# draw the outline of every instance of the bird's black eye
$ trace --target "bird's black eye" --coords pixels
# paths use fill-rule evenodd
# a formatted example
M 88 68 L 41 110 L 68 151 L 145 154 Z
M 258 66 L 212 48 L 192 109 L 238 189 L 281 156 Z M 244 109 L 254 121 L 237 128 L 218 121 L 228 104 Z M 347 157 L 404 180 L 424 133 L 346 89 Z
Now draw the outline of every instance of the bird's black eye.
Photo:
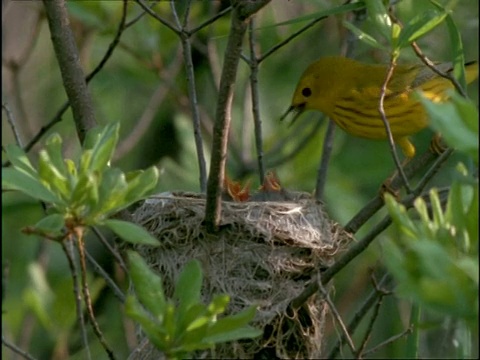
M 312 92 L 310 88 L 308 87 L 302 89 L 302 94 L 304 97 L 308 97 L 311 96 Z

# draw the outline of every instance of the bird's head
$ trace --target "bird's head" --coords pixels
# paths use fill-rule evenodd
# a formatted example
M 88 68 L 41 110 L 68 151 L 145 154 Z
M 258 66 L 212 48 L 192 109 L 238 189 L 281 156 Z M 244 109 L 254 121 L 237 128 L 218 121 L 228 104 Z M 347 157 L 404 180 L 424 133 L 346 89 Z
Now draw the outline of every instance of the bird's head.
M 343 77 L 342 72 L 350 69 L 355 63 L 350 59 L 339 57 L 324 57 L 313 63 L 305 70 L 300 79 L 294 92 L 290 106 L 281 118 L 281 121 L 291 113 L 295 113 L 292 123 L 306 110 L 317 110 L 329 115 L 330 110 L 334 107 L 334 101 L 339 89 L 339 84 L 338 79 Z

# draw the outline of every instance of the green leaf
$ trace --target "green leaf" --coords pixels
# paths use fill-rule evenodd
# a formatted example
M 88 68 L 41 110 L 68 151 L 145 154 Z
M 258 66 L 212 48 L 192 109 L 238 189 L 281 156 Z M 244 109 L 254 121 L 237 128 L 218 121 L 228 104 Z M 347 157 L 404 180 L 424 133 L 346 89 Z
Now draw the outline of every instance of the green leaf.
M 472 200 L 466 212 L 466 220 L 465 218 L 467 232 L 469 235 L 469 237 L 473 243 L 476 250 L 476 254 L 478 254 L 478 242 L 479 238 L 478 234 L 479 214 L 479 193 L 478 182 L 473 188 Z
M 34 178 L 38 177 L 37 171 L 34 168 L 30 162 L 25 152 L 21 148 L 14 144 L 10 144 L 5 146 L 5 151 L 8 159 L 12 164 L 16 168 L 21 171 Z
M 392 22 L 388 14 L 388 12 L 385 6 L 381 0 L 364 0 L 367 10 L 368 18 L 372 21 L 376 30 L 390 43 L 392 42 Z
M 129 267 L 131 279 L 135 287 L 135 291 L 138 298 L 148 311 L 150 311 L 160 323 L 163 321 L 164 313 L 166 310 L 166 302 L 162 280 L 146 263 L 142 257 L 136 252 L 128 250 L 127 255 L 129 262 Z
M 478 121 L 478 112 L 474 104 L 469 100 L 463 98 L 458 94 L 454 92 L 451 93 L 451 101 L 444 103 L 435 103 L 423 96 L 421 92 L 417 92 L 422 96 L 418 97 L 429 115 L 431 126 L 436 130 L 442 134 L 448 144 L 457 149 L 466 153 L 472 157 L 476 164 L 478 164 L 478 132 L 472 131 L 471 127 L 473 121 Z
M 189 309 L 185 311 L 181 314 L 177 313 L 178 322 L 178 326 L 177 330 L 180 332 L 190 331 L 196 329 L 204 324 L 204 322 L 208 322 L 212 320 L 213 317 L 208 314 L 207 307 L 204 303 L 197 303 L 192 305 Z
M 431 9 L 423 13 L 419 14 L 409 21 L 402 30 L 399 37 L 398 41 L 397 46 L 401 48 L 405 47 L 410 46 L 410 44 L 426 34 L 439 25 L 446 19 L 447 15 L 446 11 L 439 11 Z
M 126 196 L 126 201 L 130 203 L 140 200 L 146 195 L 150 193 L 156 186 L 158 181 L 159 173 L 156 167 L 153 166 L 143 171 L 139 171 L 127 173 L 126 180 L 128 184 L 128 188 Z
M 100 215 L 107 216 L 109 212 L 117 211 L 120 209 L 129 205 L 125 198 L 128 186 L 124 173 L 118 168 L 107 168 L 102 175 L 101 183 L 99 189 L 99 208 L 95 211 Z
M 449 34 L 451 46 L 451 50 L 453 61 L 453 74 L 458 80 L 462 88 L 466 89 L 465 69 L 464 67 L 465 61 L 463 43 L 461 34 L 453 19 L 451 15 L 447 13 L 446 21 L 447 27 Z M 444 7 L 436 1 L 430 0 L 431 3 L 438 9 L 442 11 L 447 11 Z
M 17 190 L 22 192 L 25 194 L 30 196 L 35 199 L 49 203 L 59 205 L 64 205 L 64 202 L 58 196 L 43 185 L 40 180 L 31 176 L 24 172 L 12 168 L 2 169 L 2 189 L 7 190 Z
M 433 187 L 430 191 L 430 200 L 431 208 L 433 216 L 433 221 L 437 228 L 441 226 L 445 221 L 445 220 L 440 200 L 437 189 Z
M 52 214 L 45 217 L 38 222 L 35 226 L 35 228 L 45 232 L 60 233 L 62 233 L 61 232 L 65 225 L 65 221 L 63 215 L 59 214 Z
M 404 206 L 398 203 L 394 197 L 390 194 L 386 193 L 385 196 L 385 202 L 389 213 L 393 220 L 400 226 L 402 231 L 409 237 L 415 237 L 417 230 L 414 223 L 410 219 Z
M 208 306 L 208 311 L 210 315 L 215 316 L 224 312 L 230 301 L 230 296 L 226 294 L 219 294 L 214 296 L 212 301 L 211 302 Z
M 217 337 L 222 334 L 226 334 L 230 332 L 235 331 L 245 326 L 254 318 L 256 311 L 256 306 L 251 306 L 236 314 L 225 317 L 217 320 L 208 330 L 207 335 L 205 339 L 208 342 L 218 342 Z
M 190 260 L 184 267 L 175 286 L 174 296 L 179 302 L 178 312 L 181 314 L 185 313 L 191 306 L 200 302 L 201 289 L 203 278 L 202 270 L 198 260 Z
M 215 335 L 205 337 L 203 342 L 210 343 L 219 343 L 238 340 L 240 339 L 253 338 L 257 337 L 262 335 L 263 331 L 254 328 L 250 326 L 246 326 L 228 331 L 222 331 Z
M 103 171 L 108 165 L 110 160 L 113 155 L 119 136 L 119 122 L 115 123 L 109 123 L 102 131 L 97 138 L 92 149 L 92 161 L 90 162 L 89 171 Z
M 31 263 L 28 267 L 28 272 L 30 284 L 25 291 L 23 295 L 23 300 L 32 310 L 41 324 L 49 331 L 53 330 L 54 326 L 51 321 L 50 316 L 51 305 L 54 297 L 54 294 L 48 283 L 44 269 L 37 263 Z
M 70 184 L 68 178 L 61 173 L 55 166 L 51 160 L 48 154 L 44 149 L 39 152 L 38 169 L 39 177 L 44 184 L 50 189 L 62 197 L 62 199 L 67 200 L 70 198 Z
M 175 307 L 172 303 L 168 302 L 167 302 L 166 306 L 166 310 L 164 314 L 164 319 L 163 326 L 166 332 L 169 336 L 169 338 L 174 339 L 174 337 L 177 331 L 176 331 L 178 327 L 177 328 L 176 316 L 175 318 L 176 311 Z
M 83 150 L 80 159 L 80 164 L 78 168 L 79 176 L 83 174 L 89 174 L 92 160 L 93 151 L 88 149 L 89 150 Z
M 128 222 L 119 220 L 110 219 L 103 221 L 103 224 L 108 227 L 123 240 L 133 244 L 138 244 L 154 246 L 160 246 L 159 241 L 155 238 L 141 226 Z
M 343 25 L 348 29 L 361 41 L 372 47 L 382 50 L 386 50 L 386 47 L 384 46 L 380 43 L 372 36 L 357 27 L 351 23 L 346 21 L 343 21 Z
M 89 215 L 89 211 L 97 205 L 99 199 L 98 196 L 98 183 L 97 176 L 90 174 L 86 173 L 82 173 L 72 193 L 71 197 L 70 206 L 77 212 L 77 216 L 87 217 Z
M 203 349 L 213 348 L 214 343 L 204 341 L 206 330 L 208 325 L 208 321 L 206 317 L 198 318 L 198 322 L 205 320 L 201 326 L 197 326 L 193 328 L 186 331 L 179 341 L 181 345 L 180 344 L 181 349 L 187 352 Z
M 463 200 L 462 187 L 458 181 L 454 181 L 451 186 L 447 203 L 446 213 L 446 217 L 447 221 L 455 226 L 460 226 L 458 227 L 463 228 L 464 212 Z
M 339 14 L 346 13 L 353 11 L 357 11 L 365 8 L 365 4 L 362 2 L 351 3 L 342 5 L 317 12 L 312 13 L 307 15 L 298 17 L 294 19 L 282 22 L 272 25 L 265 26 L 257 28 L 257 30 L 287 25 L 294 24 L 313 19 L 327 18 L 326 17 Z
M 151 316 L 147 313 L 145 311 L 138 301 L 132 295 L 128 295 L 125 302 L 125 312 L 127 316 L 128 316 L 140 324 L 143 330 L 151 342 L 160 350 L 164 352 L 170 348 L 169 338 L 164 328 L 156 322 L 152 320 Z
M 45 149 L 52 164 L 59 172 L 62 176 L 66 177 L 68 174 L 67 166 L 66 166 L 64 158 L 62 151 L 62 144 L 63 142 L 61 137 L 58 133 L 54 133 L 48 137 L 45 144 Z

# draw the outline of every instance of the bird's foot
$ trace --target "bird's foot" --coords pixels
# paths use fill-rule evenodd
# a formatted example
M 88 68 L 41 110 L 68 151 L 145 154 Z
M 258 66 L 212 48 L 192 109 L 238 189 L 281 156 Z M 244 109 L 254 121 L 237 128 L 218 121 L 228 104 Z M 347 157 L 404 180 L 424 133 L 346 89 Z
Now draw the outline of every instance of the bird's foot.
M 443 140 L 440 134 L 436 133 L 433 137 L 430 143 L 429 150 L 433 153 L 439 155 L 440 155 L 448 149 L 448 147 Z

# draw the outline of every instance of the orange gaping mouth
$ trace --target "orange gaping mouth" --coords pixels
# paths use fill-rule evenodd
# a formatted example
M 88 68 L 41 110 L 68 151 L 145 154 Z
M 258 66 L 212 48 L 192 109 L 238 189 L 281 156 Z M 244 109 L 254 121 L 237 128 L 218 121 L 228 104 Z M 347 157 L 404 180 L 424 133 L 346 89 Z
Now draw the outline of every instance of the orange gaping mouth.
M 282 121 L 291 113 L 295 114 L 294 115 L 292 120 L 290 124 L 291 125 L 295 122 L 298 117 L 302 114 L 305 109 L 305 103 L 302 103 L 294 106 L 293 105 L 289 107 L 285 113 L 281 116 L 280 121 Z

